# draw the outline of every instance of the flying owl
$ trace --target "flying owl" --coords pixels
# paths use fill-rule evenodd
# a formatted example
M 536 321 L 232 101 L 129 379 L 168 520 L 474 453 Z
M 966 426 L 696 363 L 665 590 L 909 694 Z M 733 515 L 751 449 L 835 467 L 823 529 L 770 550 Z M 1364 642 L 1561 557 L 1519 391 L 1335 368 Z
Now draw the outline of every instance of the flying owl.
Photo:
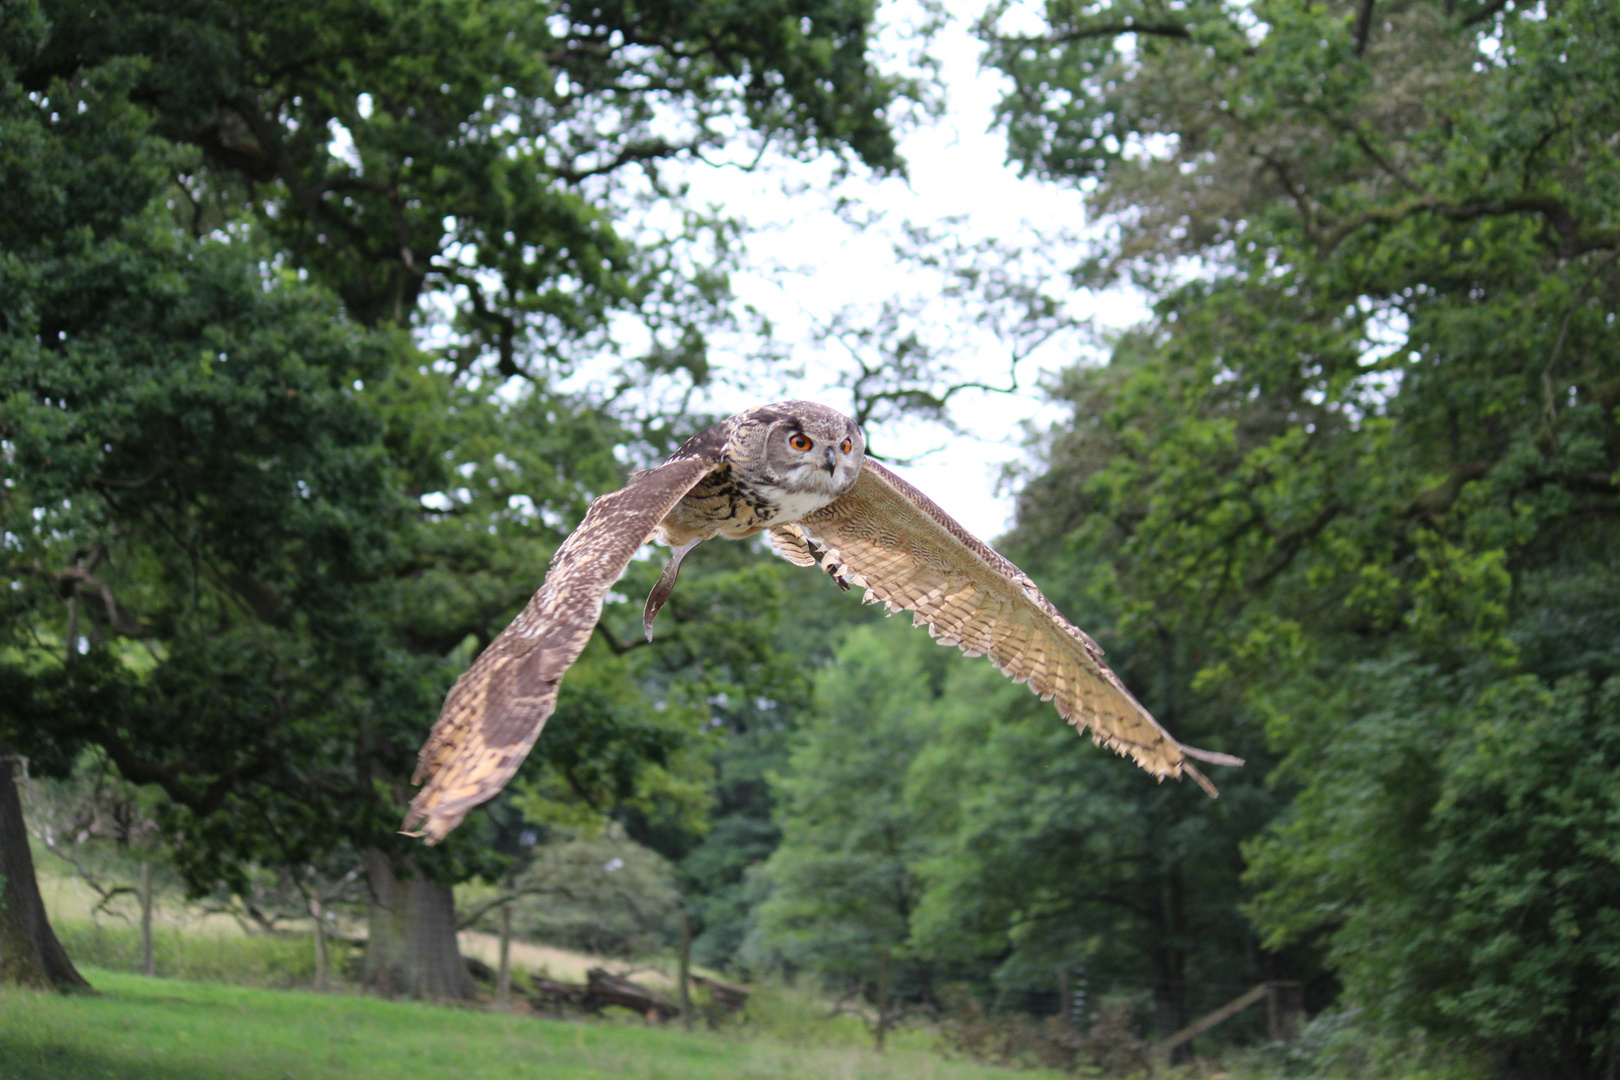
M 763 531 L 778 554 L 800 566 L 818 566 L 843 588 L 862 588 L 866 602 L 914 613 L 914 623 L 970 656 L 987 656 L 1008 676 L 1055 704 L 1059 714 L 1098 743 L 1130 757 L 1156 778 L 1190 776 L 1213 798 L 1217 790 L 1187 759 L 1241 766 L 1241 759 L 1181 745 L 1159 725 L 1103 661 L 1100 646 L 1064 618 L 1024 573 L 975 537 L 904 479 L 864 455 L 864 439 L 853 419 L 811 402 L 787 401 L 751 409 L 695 435 L 659 467 L 635 472 L 623 488 L 594 500 L 583 521 L 556 552 L 543 584 L 521 614 L 484 650 L 451 690 L 422 750 L 413 782 L 424 785 L 411 803 L 403 828 L 434 843 L 444 838 L 470 810 L 499 793 L 527 755 L 556 704 L 560 681 L 583 650 L 600 617 L 606 593 L 644 543 L 656 537 L 674 553 L 647 600 L 643 625 L 650 640 L 656 614 L 674 588 L 683 558 L 699 543 L 717 536 L 740 541 Z

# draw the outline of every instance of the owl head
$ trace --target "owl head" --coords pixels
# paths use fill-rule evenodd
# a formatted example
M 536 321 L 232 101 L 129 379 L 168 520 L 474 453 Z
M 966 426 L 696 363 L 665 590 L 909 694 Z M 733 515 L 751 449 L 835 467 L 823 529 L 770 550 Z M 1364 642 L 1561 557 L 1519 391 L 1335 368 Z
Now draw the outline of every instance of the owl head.
M 835 410 L 813 402 L 785 401 L 757 408 L 745 414 L 749 457 L 761 466 L 777 487 L 789 492 L 812 493 L 833 497 L 849 489 L 859 475 L 864 458 L 864 438 L 853 420 Z

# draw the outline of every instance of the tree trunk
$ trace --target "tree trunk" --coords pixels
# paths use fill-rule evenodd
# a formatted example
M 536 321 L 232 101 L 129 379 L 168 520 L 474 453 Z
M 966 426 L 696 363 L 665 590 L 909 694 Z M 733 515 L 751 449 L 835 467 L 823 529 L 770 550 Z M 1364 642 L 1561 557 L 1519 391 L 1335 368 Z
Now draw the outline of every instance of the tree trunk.
M 1179 864 L 1172 864 L 1167 871 L 1162 887 L 1161 927 L 1156 934 L 1157 941 L 1151 954 L 1158 1035 L 1163 1040 L 1180 1031 L 1190 1023 L 1186 997 L 1186 955 L 1185 942 L 1187 933 L 1184 878 Z M 1180 1063 L 1190 1059 L 1192 1051 L 1190 1042 L 1175 1047 L 1171 1062 Z
M 499 928 L 500 932 L 496 995 L 497 1006 L 500 1011 L 511 1012 L 511 977 L 510 956 L 511 934 L 511 900 L 500 906 Z
M 78 973 L 50 927 L 38 887 L 14 773 L 16 761 L 9 747 L 0 746 L 0 889 L 0 983 L 66 991 L 91 989 L 85 979 Z
M 884 1051 L 889 1021 L 890 973 L 891 949 L 885 945 L 881 953 L 878 977 L 877 998 L 878 1015 L 875 1035 L 876 1049 L 879 1054 Z
M 682 1028 L 689 1032 L 693 1029 L 694 1020 L 690 986 L 690 964 L 692 937 L 692 924 L 690 914 L 683 910 L 681 914 L 681 929 L 679 959 L 679 1002 Z
M 428 1000 L 465 1000 L 471 996 L 471 980 L 458 948 L 454 900 L 451 888 L 418 874 L 400 878 L 386 852 L 371 848 L 366 855 L 370 889 L 369 932 L 365 963 L 365 984 L 384 996 L 408 996 Z
M 317 991 L 327 991 L 330 986 L 330 967 L 328 945 L 324 922 L 324 911 L 319 898 L 312 896 L 309 902 L 309 908 L 314 921 L 315 972 L 314 987 Z
M 138 895 L 141 917 L 142 955 L 142 975 L 155 976 L 155 962 L 152 932 L 153 897 L 150 862 L 143 861 L 139 868 L 139 888 Z

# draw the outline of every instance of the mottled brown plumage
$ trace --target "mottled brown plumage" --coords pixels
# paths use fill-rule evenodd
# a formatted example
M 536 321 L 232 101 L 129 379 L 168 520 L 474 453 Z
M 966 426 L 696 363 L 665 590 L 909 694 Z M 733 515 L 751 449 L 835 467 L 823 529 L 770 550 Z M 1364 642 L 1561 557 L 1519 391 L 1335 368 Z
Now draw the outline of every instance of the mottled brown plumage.
M 556 552 L 544 583 L 520 615 L 496 637 L 452 688 L 420 755 L 413 783 L 426 784 L 411 803 L 405 829 L 420 821 L 421 833 L 435 843 L 458 824 L 468 811 L 499 792 L 528 753 L 555 706 L 560 679 L 583 650 L 601 614 L 605 593 L 671 507 L 716 466 L 711 458 L 689 456 L 637 475 L 625 488 L 594 500 L 583 522 Z
M 644 621 L 649 638 L 656 613 L 673 588 L 683 556 L 714 535 L 739 540 L 763 531 L 777 552 L 800 566 L 818 565 L 844 588 L 862 587 L 867 602 L 884 603 L 891 612 L 906 610 L 942 642 L 991 659 L 1004 673 L 1053 703 L 1062 717 L 1159 778 L 1190 775 L 1213 797 L 1216 789 L 1186 758 L 1241 765 L 1237 758 L 1182 746 L 1158 725 L 1102 660 L 1102 649 L 1062 616 L 1025 574 L 969 533 L 905 480 L 864 456 L 864 441 L 852 420 L 809 402 L 784 402 L 749 410 L 694 437 L 664 465 L 635 474 L 625 488 L 596 500 L 579 528 L 559 548 L 545 582 L 523 613 L 497 637 L 453 688 L 421 754 L 415 780 L 425 784 L 412 803 L 405 825 L 435 843 L 456 826 L 470 809 L 498 793 L 527 754 L 555 706 L 558 684 L 589 638 L 600 615 L 604 596 L 639 547 L 654 535 L 676 551 L 648 600 Z
M 773 531 L 772 542 L 794 562 L 815 561 L 842 585 L 864 589 L 866 603 L 883 603 L 891 614 L 905 609 L 942 644 L 958 646 L 967 656 L 987 656 L 1013 681 L 1026 684 L 1080 731 L 1090 730 L 1094 741 L 1130 758 L 1155 777 L 1190 775 L 1213 798 L 1217 790 L 1186 758 L 1237 766 L 1239 759 L 1181 745 L 1151 717 L 1102 659 L 1103 651 L 1088 635 L 1068 622 L 1022 571 L 972 535 L 917 489 L 879 463 L 867 461 L 854 488 L 825 508 Z

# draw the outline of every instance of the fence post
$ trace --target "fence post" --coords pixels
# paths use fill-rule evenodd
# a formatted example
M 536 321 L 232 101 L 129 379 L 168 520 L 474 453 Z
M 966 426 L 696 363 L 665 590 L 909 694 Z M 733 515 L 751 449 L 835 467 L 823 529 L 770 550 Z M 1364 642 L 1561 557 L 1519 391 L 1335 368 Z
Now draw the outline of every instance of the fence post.
M 314 921 L 314 942 L 316 966 L 314 984 L 317 991 L 327 991 L 330 985 L 330 968 L 323 907 L 318 896 L 312 895 L 309 900 L 309 909 Z
M 147 976 L 155 976 L 155 960 L 152 934 L 153 894 L 150 862 L 142 861 L 139 868 L 139 895 L 142 942 L 142 973 Z
M 511 937 L 511 911 L 512 901 L 510 900 L 500 905 L 499 928 L 499 946 L 496 997 L 497 1008 L 503 1012 L 511 1012 L 511 970 L 510 959 Z
M 690 960 L 692 940 L 692 926 L 690 913 L 683 909 L 681 913 L 681 930 L 679 960 L 679 1003 L 682 1028 L 688 1032 L 693 1029 L 694 1018 L 690 988 Z

